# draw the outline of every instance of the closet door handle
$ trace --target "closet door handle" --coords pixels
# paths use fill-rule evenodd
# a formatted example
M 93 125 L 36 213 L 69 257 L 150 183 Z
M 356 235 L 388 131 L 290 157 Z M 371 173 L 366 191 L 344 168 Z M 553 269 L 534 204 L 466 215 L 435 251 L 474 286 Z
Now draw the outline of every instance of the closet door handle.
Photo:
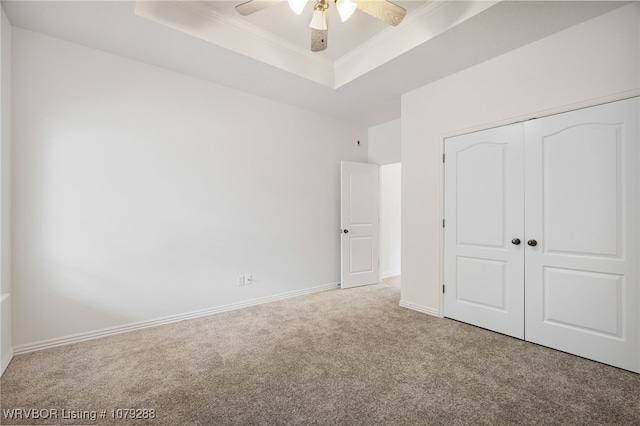
M 532 239 L 528 241 L 527 244 L 532 247 L 537 245 L 537 241 L 534 239 Z
M 518 245 L 522 242 L 521 241 L 519 238 L 515 238 L 511 240 L 511 243 L 514 245 Z

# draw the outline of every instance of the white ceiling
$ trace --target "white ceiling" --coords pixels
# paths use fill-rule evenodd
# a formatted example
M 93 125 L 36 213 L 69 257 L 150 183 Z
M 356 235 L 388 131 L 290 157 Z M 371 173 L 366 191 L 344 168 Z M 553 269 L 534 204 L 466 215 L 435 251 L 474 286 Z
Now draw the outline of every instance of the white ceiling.
M 233 8 L 243 1 L 173 2 L 140 2 L 136 13 L 136 3 L 124 1 L 1 1 L 12 25 L 43 33 L 299 107 L 369 126 L 400 118 L 400 98 L 402 94 L 441 78 L 617 8 L 628 2 L 594 1 L 513 1 L 491 2 L 450 0 L 397 2 L 408 10 L 407 18 L 397 27 L 390 27 L 359 11 L 346 23 L 341 23 L 334 12 L 330 23 L 329 48 L 320 54 L 309 52 L 308 16 L 293 15 L 285 2 L 246 17 L 236 14 Z M 311 8 L 308 4 L 305 13 L 309 15 Z

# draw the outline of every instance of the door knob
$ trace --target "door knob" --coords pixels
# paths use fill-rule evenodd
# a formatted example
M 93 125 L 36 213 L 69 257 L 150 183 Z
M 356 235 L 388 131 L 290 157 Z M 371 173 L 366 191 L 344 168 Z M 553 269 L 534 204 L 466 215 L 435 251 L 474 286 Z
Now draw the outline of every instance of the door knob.
M 349 230 L 348 229 L 344 229 L 343 232 L 344 234 L 345 232 L 345 234 L 349 232 Z
M 515 238 L 511 240 L 511 243 L 515 245 L 519 245 L 521 242 L 522 241 L 518 238 Z
M 527 244 L 532 247 L 537 245 L 537 241 L 534 239 L 532 239 L 528 241 Z

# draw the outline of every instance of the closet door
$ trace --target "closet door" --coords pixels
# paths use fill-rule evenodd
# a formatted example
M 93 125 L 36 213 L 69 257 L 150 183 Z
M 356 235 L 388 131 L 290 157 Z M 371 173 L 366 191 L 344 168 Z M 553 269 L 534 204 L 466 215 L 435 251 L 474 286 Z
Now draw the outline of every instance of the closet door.
M 523 240 L 523 210 L 523 147 L 522 124 L 517 124 L 450 138 L 445 141 L 445 278 L 445 316 L 519 338 L 524 338 Z
M 640 192 L 639 179 L 638 102 L 637 98 L 525 122 L 525 212 L 525 263 L 526 300 L 525 339 L 533 342 L 633 371 L 640 371 L 639 341 L 640 309 L 639 278 L 639 196 Z

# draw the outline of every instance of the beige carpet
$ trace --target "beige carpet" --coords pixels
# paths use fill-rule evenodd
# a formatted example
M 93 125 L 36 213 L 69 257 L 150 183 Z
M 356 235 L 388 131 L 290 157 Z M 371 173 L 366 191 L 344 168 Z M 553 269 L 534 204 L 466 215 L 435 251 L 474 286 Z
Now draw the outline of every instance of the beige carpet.
M 640 425 L 640 375 L 624 371 L 450 320 L 439 319 L 399 307 L 399 287 L 381 284 L 354 289 L 330 291 L 43 351 L 16 356 L 1 379 L 2 424 L 16 424 L 289 425 L 438 425 L 477 424 Z M 6 410 L 20 408 L 57 409 L 57 419 L 8 420 Z M 136 420 L 113 419 L 112 411 L 121 408 L 152 409 L 156 419 Z M 85 419 L 63 419 L 63 413 L 89 416 Z M 98 417 L 92 422 L 91 411 Z

